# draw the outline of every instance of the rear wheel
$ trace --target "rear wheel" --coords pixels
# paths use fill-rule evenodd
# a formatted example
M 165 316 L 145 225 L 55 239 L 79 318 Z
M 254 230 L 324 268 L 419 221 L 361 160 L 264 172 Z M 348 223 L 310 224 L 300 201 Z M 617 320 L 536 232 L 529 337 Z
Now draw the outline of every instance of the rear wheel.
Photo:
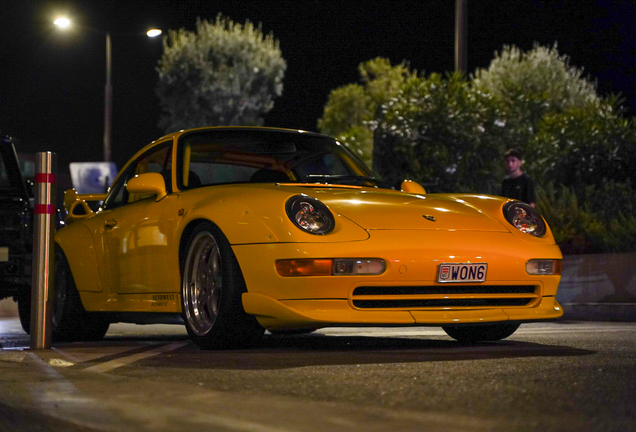
M 62 251 L 58 249 L 56 253 L 55 272 L 55 281 L 52 320 L 52 336 L 54 341 L 100 340 L 105 335 L 109 327 L 110 322 L 98 314 L 88 312 L 84 309 L 67 260 Z
M 494 341 L 504 339 L 510 336 L 519 328 L 520 324 L 518 323 L 504 323 L 500 324 L 493 324 L 469 326 L 445 326 L 441 328 L 451 337 L 461 342 L 467 342 Z
M 243 308 L 241 297 L 246 288 L 238 263 L 226 238 L 218 228 L 210 223 L 202 223 L 193 230 L 182 262 L 182 301 L 184 320 L 189 336 L 201 349 L 218 349 L 239 348 L 253 345 L 261 339 L 264 330 L 253 316 L 246 314 Z
M 24 289 L 17 297 L 17 302 L 18 312 L 20 323 L 24 331 L 28 334 L 30 334 L 30 328 L 31 306 L 31 287 L 29 286 Z

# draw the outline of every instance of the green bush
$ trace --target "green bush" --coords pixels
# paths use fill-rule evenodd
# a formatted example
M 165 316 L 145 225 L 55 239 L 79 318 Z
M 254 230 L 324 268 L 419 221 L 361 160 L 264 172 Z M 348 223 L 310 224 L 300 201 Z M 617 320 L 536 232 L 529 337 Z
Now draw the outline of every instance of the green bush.
M 196 30 L 192 32 L 185 29 L 171 30 L 163 40 L 164 51 L 158 66 L 159 79 L 156 90 L 163 112 L 158 126 L 167 132 L 194 127 L 224 125 L 263 125 L 263 116 L 273 108 L 274 99 L 282 95 L 284 74 L 287 62 L 282 58 L 279 42 L 272 34 L 264 35 L 261 28 L 248 21 L 241 25 L 219 14 L 214 22 L 197 19 Z
M 360 76 L 360 84 L 349 84 L 332 91 L 324 108 L 323 116 L 318 120 L 318 128 L 322 133 L 336 137 L 371 167 L 373 164 L 373 137 L 374 119 L 381 106 L 389 101 L 405 81 L 417 73 L 410 70 L 406 62 L 393 67 L 388 59 L 379 57 L 360 64 L 358 68 Z
M 556 241 L 564 254 L 576 254 L 626 252 L 636 250 L 636 191 L 629 184 L 605 181 L 598 185 L 589 185 L 577 192 L 574 188 L 563 185 L 557 186 L 551 183 L 538 187 L 538 199 L 537 206 L 552 229 Z
M 377 126 L 374 145 L 374 169 L 393 185 L 407 177 L 426 185 L 433 192 L 474 191 L 498 193 L 503 175 L 501 156 L 505 149 L 501 106 L 496 98 L 475 89 L 467 79 L 458 73 L 443 77 L 438 74 L 432 74 L 427 77 L 411 77 L 397 94 L 384 106 Z
M 530 162 L 530 172 L 536 177 L 551 182 L 579 188 L 588 185 L 600 185 L 605 179 L 622 183 L 636 181 L 636 171 L 634 167 L 636 160 L 636 124 L 633 119 L 623 118 L 616 98 L 601 101 L 598 106 L 572 107 L 562 112 L 545 114 L 532 141 L 532 151 L 528 154 L 533 158 Z
M 515 147 L 525 156 L 523 170 L 533 177 L 539 186 L 537 203 L 551 225 L 557 240 L 565 253 L 619 252 L 636 250 L 636 191 L 636 118 L 626 118 L 617 97 L 602 97 L 597 94 L 596 83 L 583 76 L 583 69 L 571 65 L 568 56 L 558 54 L 556 44 L 552 47 L 537 46 L 525 53 L 510 45 L 496 54 L 488 69 L 479 69 L 470 77 L 456 74 L 420 76 L 403 67 L 393 67 L 386 60 L 378 59 L 359 66 L 363 82 L 333 91 L 320 124 L 322 131 L 338 136 L 366 160 L 372 147 L 374 170 L 396 188 L 404 178 L 422 183 L 429 192 L 467 192 L 499 194 L 503 175 L 502 156 L 506 149 Z

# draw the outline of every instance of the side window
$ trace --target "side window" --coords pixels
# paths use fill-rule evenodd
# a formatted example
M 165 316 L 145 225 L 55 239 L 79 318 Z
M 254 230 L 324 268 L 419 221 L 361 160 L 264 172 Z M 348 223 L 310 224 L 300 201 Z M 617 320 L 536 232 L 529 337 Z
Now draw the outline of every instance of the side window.
M 129 167 L 125 173 L 119 177 L 117 183 L 113 184 L 109 193 L 104 203 L 104 209 L 111 209 L 122 206 L 127 203 L 128 197 L 128 193 L 125 187 L 129 179 L 133 177 L 135 171 Z
M 127 168 L 125 172 L 120 176 L 116 184 L 113 185 L 109 194 L 105 201 L 104 206 L 105 209 L 111 209 L 144 199 L 150 196 L 135 194 L 130 194 L 125 187 L 128 181 L 136 175 L 151 172 L 161 173 L 166 179 L 167 192 L 171 191 L 170 173 L 171 163 L 171 141 L 165 144 L 158 148 L 154 148 L 141 156 Z

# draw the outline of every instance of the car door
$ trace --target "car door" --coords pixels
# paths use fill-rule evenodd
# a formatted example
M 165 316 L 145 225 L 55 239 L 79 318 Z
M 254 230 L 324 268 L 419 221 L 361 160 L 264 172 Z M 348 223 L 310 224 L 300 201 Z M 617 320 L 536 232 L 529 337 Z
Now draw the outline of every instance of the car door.
M 104 204 L 103 210 L 90 220 L 90 224 L 96 246 L 101 252 L 98 257 L 100 272 L 104 286 L 111 295 L 124 294 L 140 294 L 173 292 L 179 283 L 178 253 L 174 238 L 177 227 L 177 208 L 178 196 L 170 194 L 157 202 L 156 196 L 143 196 L 129 193 L 126 189 L 126 183 L 136 175 L 149 172 L 158 172 L 168 178 L 172 171 L 171 142 L 158 145 L 144 154 L 131 164 L 113 186 Z

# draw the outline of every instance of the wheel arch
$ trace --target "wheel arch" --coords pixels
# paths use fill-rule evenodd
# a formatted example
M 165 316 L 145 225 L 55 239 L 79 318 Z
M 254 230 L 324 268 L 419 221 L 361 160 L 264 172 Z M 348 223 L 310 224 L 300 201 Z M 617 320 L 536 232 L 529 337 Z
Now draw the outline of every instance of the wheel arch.
M 183 278 L 183 266 L 186 256 L 189 243 L 192 238 L 192 233 L 196 227 L 203 223 L 209 223 L 219 231 L 223 235 L 229 246 L 235 261 L 236 261 L 237 267 L 244 284 L 245 284 L 245 281 L 242 269 L 237 257 L 232 250 L 232 246 L 228 237 L 221 227 L 212 220 L 205 218 L 197 218 L 188 222 L 181 234 L 179 245 L 179 251 L 178 255 L 179 259 L 180 277 Z
M 180 272 L 181 270 L 181 276 L 183 276 L 183 265 L 187 253 L 187 249 L 190 241 L 192 237 L 192 233 L 197 226 L 203 223 L 210 223 L 218 228 L 218 227 L 215 223 L 208 219 L 201 218 L 190 220 L 183 230 L 181 234 L 179 245 L 179 253 L 178 253 Z

